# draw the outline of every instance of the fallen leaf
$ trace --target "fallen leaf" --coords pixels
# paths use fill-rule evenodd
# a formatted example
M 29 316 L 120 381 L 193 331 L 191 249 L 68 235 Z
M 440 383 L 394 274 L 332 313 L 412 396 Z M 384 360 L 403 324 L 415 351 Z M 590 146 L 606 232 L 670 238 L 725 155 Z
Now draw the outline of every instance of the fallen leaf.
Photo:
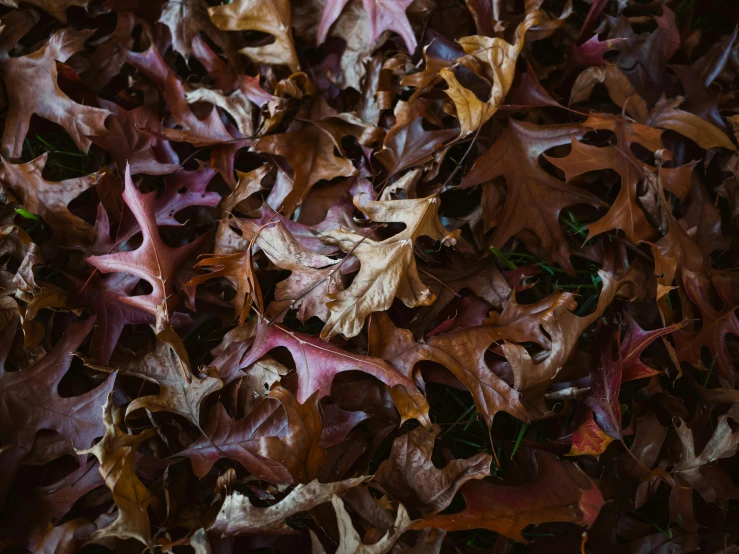
M 438 425 L 429 430 L 419 427 L 395 440 L 388 460 L 384 461 L 377 470 L 373 479 L 373 483 L 380 485 L 389 496 L 403 505 L 417 509 L 423 514 L 434 514 L 446 509 L 461 486 L 473 479 L 483 479 L 489 472 L 492 456 L 483 452 L 469 459 L 451 461 L 441 470 L 437 469 L 431 460 L 435 439 L 442 429 Z
M 552 521 L 566 521 L 581 525 L 592 525 L 604 502 L 600 492 L 590 479 L 573 464 L 558 461 L 550 455 L 542 452 L 537 454 L 538 473 L 534 481 L 528 484 L 508 487 L 485 482 L 465 485 L 461 491 L 466 503 L 466 509 L 457 514 L 428 516 L 412 524 L 412 528 L 436 527 L 450 531 L 482 528 L 491 530 L 518 541 L 528 542 L 521 533 L 532 522 L 539 524 Z

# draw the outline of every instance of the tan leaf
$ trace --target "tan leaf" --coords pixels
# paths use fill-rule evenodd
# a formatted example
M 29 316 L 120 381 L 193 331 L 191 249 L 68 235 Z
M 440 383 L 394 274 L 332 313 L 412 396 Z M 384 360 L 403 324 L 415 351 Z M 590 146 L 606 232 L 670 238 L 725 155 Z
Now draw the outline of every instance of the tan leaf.
M 651 126 L 671 130 L 690 138 L 703 148 L 722 147 L 733 151 L 737 149 L 726 134 L 710 123 L 691 113 L 683 111 L 677 108 L 682 102 L 684 98 L 678 97 L 672 100 L 667 100 L 663 95 L 654 107 L 647 123 Z
M 570 96 L 569 105 L 585 101 L 590 98 L 594 86 L 601 83 L 605 85 L 609 93 L 611 100 L 639 123 L 645 123 L 649 114 L 646 102 L 636 91 L 628 78 L 616 64 L 608 64 L 604 66 L 593 66 L 583 71 L 572 86 L 572 91 Z
M 272 35 L 276 39 L 273 43 L 263 46 L 242 48 L 240 52 L 258 62 L 266 64 L 284 64 L 294 71 L 298 70 L 299 65 L 291 33 L 291 9 L 289 0 L 237 0 L 230 4 L 208 8 L 209 13 L 214 24 L 220 29 L 228 31 L 258 31 Z
M 377 541 L 372 544 L 365 544 L 355 528 L 351 517 L 344 506 L 344 502 L 335 493 L 330 499 L 336 515 L 340 539 L 336 554 L 385 554 L 389 552 L 403 533 L 409 528 L 412 522 L 404 506 L 400 503 L 397 513 L 392 532 L 387 532 Z
M 288 230 L 281 220 L 264 227 L 254 241 L 278 268 L 290 271 L 291 275 L 286 279 L 277 283 L 275 290 L 275 301 L 270 304 L 265 315 L 268 319 L 281 322 L 289 310 L 298 309 L 297 317 L 304 322 L 314 316 L 326 321 L 330 315 L 326 303 L 326 296 L 336 294 L 344 288 L 339 275 L 335 275 L 337 261 L 322 255 L 310 251 L 297 241 Z M 244 236 L 249 239 L 256 235 L 258 228 L 255 223 L 247 221 L 244 225 Z
M 452 71 L 446 68 L 442 68 L 439 73 L 442 78 L 446 81 L 448 88 L 445 92 L 455 104 L 457 117 L 460 123 L 460 139 L 475 131 L 490 119 L 497 110 L 498 106 L 483 102 L 477 98 L 475 94 L 461 85 L 454 75 Z
M 246 173 L 237 171 L 238 181 L 231 194 L 221 201 L 220 205 L 222 216 L 225 217 L 240 204 L 245 201 L 251 196 L 262 190 L 261 181 L 268 174 L 269 166 L 266 164 Z
M 356 336 L 361 330 L 365 319 L 370 313 L 387 310 L 396 296 L 409 307 L 430 305 L 436 299 L 419 277 L 413 252 L 415 240 L 421 236 L 427 236 L 446 245 L 454 245 L 459 231 L 448 233 L 438 220 L 439 195 L 414 200 L 374 201 L 362 202 L 362 196 L 358 195 L 353 202 L 374 222 L 398 222 L 407 225 L 404 230 L 382 241 L 376 241 L 359 234 L 343 229 L 331 231 L 321 236 L 324 242 L 337 245 L 345 252 L 350 253 L 360 260 L 361 268 L 349 288 L 334 295 L 328 305 L 330 316 L 321 333 L 321 338 L 328 339 L 340 333 L 347 337 Z
M 494 110 L 502 104 L 515 78 L 515 70 L 517 59 L 524 45 L 524 36 L 527 30 L 541 22 L 541 12 L 533 11 L 526 15 L 525 19 L 520 23 L 516 31 L 516 43 L 511 44 L 500 38 L 493 38 L 479 35 L 460 38 L 458 42 L 464 49 L 466 54 L 473 57 L 483 64 L 486 76 L 492 84 L 491 94 L 488 102 Z
M 154 495 L 141 481 L 134 471 L 133 464 L 134 457 L 139 446 L 157 433 L 154 429 L 148 429 L 136 435 L 130 435 L 120 430 L 121 418 L 110 393 L 103 409 L 103 418 L 106 428 L 105 434 L 99 443 L 88 450 L 77 451 L 79 455 L 90 454 L 94 455 L 100 463 L 99 470 L 112 494 L 114 502 L 118 508 L 118 517 L 109 525 L 93 533 L 92 538 L 97 539 L 108 537 L 116 537 L 120 539 L 135 539 L 147 545 L 151 545 L 150 524 L 147 509 L 159 501 Z
M 235 491 L 228 496 L 219 511 L 214 522 L 208 530 L 216 536 L 226 537 L 256 532 L 263 533 L 279 533 L 290 529 L 286 523 L 286 518 L 315 507 L 331 500 L 334 494 L 339 494 L 364 483 L 371 477 L 366 476 L 323 484 L 315 480 L 305 485 L 301 484 L 295 487 L 287 496 L 277 503 L 268 507 L 258 507 L 253 505 L 247 496 Z
M 232 117 L 240 133 L 246 137 L 251 137 L 254 133 L 252 114 L 252 103 L 247 96 L 242 90 L 238 89 L 227 95 L 220 91 L 203 87 L 199 87 L 186 93 L 185 97 L 188 103 L 205 102 L 212 104 L 220 108 Z
M 247 248 L 232 254 L 219 254 L 205 255 L 195 266 L 213 269 L 210 273 L 193 277 L 186 286 L 196 286 L 211 279 L 223 277 L 229 280 L 236 289 L 236 294 L 231 301 L 236 310 L 238 318 L 240 324 L 244 322 L 249 314 L 253 303 L 261 314 L 263 301 L 260 287 L 255 275 L 252 260 L 252 242 L 250 241 Z M 232 218 L 240 228 L 242 224 L 238 218 Z
M 242 370 L 246 374 L 241 377 L 242 382 L 241 387 L 245 388 L 246 394 L 244 412 L 248 414 L 258 405 L 260 401 L 268 396 L 273 384 L 280 381 L 281 377 L 287 374 L 289 369 L 271 356 L 265 356 Z

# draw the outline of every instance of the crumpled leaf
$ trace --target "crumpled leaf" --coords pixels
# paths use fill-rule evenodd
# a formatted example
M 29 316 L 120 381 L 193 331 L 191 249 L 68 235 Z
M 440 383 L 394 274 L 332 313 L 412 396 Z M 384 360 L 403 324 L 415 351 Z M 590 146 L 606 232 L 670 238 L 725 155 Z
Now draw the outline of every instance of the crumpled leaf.
M 407 225 L 404 230 L 382 241 L 373 240 L 357 233 L 341 229 L 324 233 L 321 238 L 325 243 L 338 245 L 344 252 L 353 254 L 361 263 L 360 270 L 348 288 L 335 294 L 327 305 L 331 315 L 321 333 L 321 338 L 328 339 L 340 333 L 347 337 L 354 337 L 360 332 L 366 317 L 371 313 L 388 309 L 396 296 L 409 307 L 431 305 L 435 299 L 419 277 L 413 252 L 415 240 L 421 236 L 427 236 L 446 245 L 454 245 L 459 232 L 448 233 L 437 219 L 439 196 L 410 200 L 382 201 L 365 201 L 359 194 L 354 201 L 355 205 L 374 222 L 398 222 Z
M 540 452 L 536 456 L 538 471 L 536 478 L 529 484 L 508 487 L 485 482 L 464 484 L 461 491 L 466 503 L 466 508 L 458 514 L 428 516 L 413 523 L 412 528 L 437 527 L 450 531 L 484 528 L 521 542 L 528 542 L 521 532 L 532 522 L 541 523 L 553 521 L 566 521 L 581 525 L 592 525 L 604 502 L 601 493 L 592 481 L 573 464 L 556 460 L 552 455 Z
M 285 525 L 285 519 L 302 511 L 309 510 L 319 505 L 330 501 L 334 494 L 340 493 L 365 483 L 370 477 L 358 477 L 324 484 L 314 480 L 307 484 L 299 484 L 286 496 L 274 505 L 267 507 L 258 507 L 253 505 L 248 497 L 238 492 L 231 493 L 226 499 L 220 509 L 209 531 L 216 536 L 226 537 L 266 531 L 281 532 L 290 528 Z
M 22 460 L 31 449 L 37 432 L 42 429 L 53 429 L 78 449 L 89 447 L 93 440 L 105 432 L 97 415 L 105 397 L 113 387 L 116 375 L 111 375 L 99 386 L 79 396 L 63 397 L 58 392 L 59 384 L 67 372 L 72 361 L 74 352 L 89 333 L 94 323 L 94 317 L 81 322 L 70 324 L 63 336 L 50 351 L 33 364 L 19 371 L 8 372 L 4 367 L 0 372 L 0 414 L 6 423 L 0 430 L 0 439 L 8 449 L 3 452 L 3 476 L 0 480 L 0 498 L 6 494 L 9 483 Z M 6 351 L 3 355 L 3 363 L 7 355 Z
M 598 206 L 602 202 L 585 191 L 564 183 L 543 170 L 539 162 L 539 156 L 554 146 L 570 143 L 572 138 L 579 136 L 585 131 L 579 125 L 567 125 L 542 127 L 514 120 L 510 120 L 504 132 L 493 146 L 476 161 L 472 169 L 461 182 L 463 187 L 488 183 L 499 175 L 506 179 L 508 190 L 504 209 L 491 240 L 491 245 L 499 249 L 514 235 L 518 235 L 529 250 L 549 260 L 555 261 L 566 269 L 571 270 L 570 256 L 572 252 L 560 229 L 559 220 L 560 212 L 569 206 L 580 203 Z M 483 204 L 483 212 L 487 220 L 494 220 L 494 215 L 489 212 L 485 214 L 487 206 Z
M 255 243 L 275 265 L 281 269 L 291 271 L 291 276 L 275 285 L 275 300 L 270 304 L 265 313 L 267 320 L 281 322 L 289 310 L 298 309 L 297 317 L 302 323 L 315 316 L 325 321 L 330 317 L 325 301 L 326 296 L 335 294 L 342 290 L 343 285 L 336 267 L 337 261 L 322 255 L 310 251 L 297 241 L 288 230 L 282 221 L 278 221 L 270 224 L 260 231 L 253 223 L 245 223 L 245 237 L 250 239 L 254 237 Z
M 458 118 L 460 122 L 460 137 L 464 137 L 477 130 L 493 116 L 503 102 L 514 81 L 517 60 L 524 46 L 524 36 L 527 30 L 542 23 L 540 12 L 529 12 L 516 30 L 516 42 L 512 45 L 500 38 L 493 38 L 482 36 L 464 37 L 458 41 L 467 54 L 474 57 L 484 64 L 486 76 L 491 80 L 492 86 L 489 100 L 483 104 L 471 90 L 464 88 L 449 69 L 443 67 L 438 74 L 446 81 L 449 88 L 445 91 L 455 105 Z
M 9 108 L 1 143 L 3 155 L 12 159 L 19 158 L 30 124 L 31 116 L 35 114 L 64 127 L 81 151 L 87 152 L 91 143 L 89 136 L 105 134 L 104 121 L 109 114 L 107 110 L 78 104 L 68 97 L 57 85 L 57 61 L 63 62 L 82 48 L 84 43 L 91 35 L 93 31 L 78 31 L 68 28 L 55 32 L 43 47 L 31 54 L 15 58 L 4 56 L 0 60 L 0 71 L 6 88 Z
M 361 537 L 354 527 L 350 514 L 346 510 L 344 503 L 335 493 L 330 500 L 336 514 L 340 538 L 337 554 L 348 554 L 352 553 L 363 554 L 387 554 L 399 538 L 410 526 L 412 522 L 404 506 L 400 503 L 394 525 L 394 531 L 385 533 L 378 541 L 370 545 L 363 542 Z
M 151 544 L 150 524 L 147 512 L 148 507 L 156 503 L 158 498 L 143 484 L 134 471 L 133 462 L 138 447 L 156 433 L 153 429 L 148 429 L 136 435 L 127 434 L 120 429 L 120 416 L 112 401 L 112 394 L 108 394 L 108 399 L 103 409 L 103 420 L 106 430 L 102 440 L 93 447 L 87 450 L 78 451 L 78 455 L 93 454 L 100 463 L 99 470 L 112 494 L 114 502 L 118 508 L 118 516 L 111 524 L 93 533 L 92 538 L 97 539 L 114 536 L 123 539 L 133 538 L 147 545 Z
M 397 32 L 403 39 L 409 52 L 413 53 L 416 48 L 417 42 L 409 21 L 405 12 L 413 0 L 397 0 L 389 3 L 383 0 L 361 0 L 368 17 L 368 36 L 367 41 L 371 44 L 375 42 L 384 31 L 389 30 Z M 324 42 L 331 26 L 337 19 L 349 0 L 328 0 L 324 6 L 318 30 L 318 43 Z
M 289 0 L 237 0 L 230 4 L 208 8 L 208 12 L 214 25 L 218 28 L 227 31 L 259 31 L 274 36 L 275 40 L 271 45 L 241 48 L 240 52 L 256 61 L 263 63 L 273 63 L 286 65 L 293 71 L 298 70 L 298 61 L 290 29 L 291 19 L 291 9 Z
M 68 204 L 85 191 L 95 185 L 101 177 L 101 173 L 92 174 L 84 177 L 69 179 L 56 183 L 47 181 L 42 174 L 48 159 L 48 154 L 44 154 L 31 161 L 23 164 L 14 164 L 2 157 L 2 171 L 0 178 L 18 197 L 29 212 L 40 215 L 51 226 L 59 242 L 66 245 L 76 245 L 92 242 L 94 235 L 93 227 L 69 211 Z
M 436 468 L 431 459 L 435 439 L 442 429 L 437 424 L 430 430 L 419 427 L 395 440 L 389 458 L 383 462 L 377 470 L 373 479 L 373 483 L 380 485 L 391 498 L 406 506 L 416 508 L 423 514 L 435 514 L 445 509 L 461 486 L 466 482 L 473 479 L 483 479 L 489 472 L 492 456 L 483 452 L 467 459 L 452 460 L 441 470 Z

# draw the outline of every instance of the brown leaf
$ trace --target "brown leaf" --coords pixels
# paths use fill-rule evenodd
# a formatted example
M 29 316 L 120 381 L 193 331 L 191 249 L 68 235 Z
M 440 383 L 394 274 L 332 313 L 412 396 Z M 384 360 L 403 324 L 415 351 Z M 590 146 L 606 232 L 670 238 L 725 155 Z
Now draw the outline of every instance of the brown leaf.
M 134 471 L 133 462 L 138 447 L 157 433 L 154 429 L 148 429 L 136 435 L 131 435 L 122 431 L 119 412 L 113 403 L 112 394 L 109 394 L 107 402 L 102 410 L 106 431 L 101 441 L 88 450 L 77 451 L 79 455 L 90 454 L 94 455 L 100 463 L 99 470 L 112 494 L 114 502 L 118 508 L 118 516 L 110 525 L 98 530 L 92 536 L 93 540 L 107 537 L 116 537 L 122 539 L 132 538 L 151 546 L 150 524 L 147 509 L 158 502 L 157 498 L 141 481 Z
M 222 404 L 216 404 L 210 413 L 199 438 L 177 455 L 187 457 L 191 462 L 195 476 L 203 477 L 209 472 L 216 461 L 222 458 L 229 458 L 238 462 L 255 477 L 275 483 L 293 483 L 293 478 L 285 463 L 285 459 L 279 460 L 276 455 L 286 448 L 280 439 L 286 432 L 287 422 L 284 411 L 276 400 L 264 400 L 247 416 L 239 420 L 231 420 Z
M 736 147 L 723 132 L 710 123 L 689 112 L 683 111 L 677 108 L 684 100 L 680 97 L 668 101 L 663 95 L 654 107 L 647 123 L 652 126 L 671 130 L 681 134 L 693 140 L 700 146 L 705 149 L 719 147 L 734 151 Z
M 422 343 L 416 344 L 410 332 L 404 329 L 396 329 L 386 314 L 374 314 L 370 328 L 370 345 L 374 354 L 382 357 L 404 374 L 410 375 L 416 363 L 422 360 L 427 360 L 439 363 L 448 369 L 472 394 L 477 410 L 484 418 L 489 428 L 492 426 L 494 415 L 500 411 L 504 411 L 521 420 L 529 422 L 530 417 L 519 393 L 489 369 L 484 359 L 485 353 L 493 342 L 503 339 L 498 328 L 491 325 L 478 326 L 433 337 Z
M 209 36 L 217 35 L 218 31 L 212 22 L 208 13 L 208 6 L 200 0 L 170 0 L 161 7 L 161 15 L 158 21 L 169 28 L 172 38 L 172 46 L 175 51 L 182 55 L 185 59 L 189 59 L 192 49 L 192 44 L 199 32 L 203 32 Z
M 253 241 L 249 241 L 247 247 L 240 252 L 222 255 L 218 254 L 205 255 L 195 266 L 211 269 L 211 273 L 195 276 L 187 283 L 186 287 L 193 287 L 216 278 L 224 277 L 235 287 L 236 293 L 231 301 L 236 311 L 239 323 L 243 323 L 249 315 L 253 303 L 260 314 L 263 309 L 263 302 L 261 290 L 253 269 L 252 252 Z M 238 218 L 233 218 L 239 228 L 243 225 Z
M 587 476 L 574 465 L 567 462 L 560 462 L 550 454 L 539 452 L 536 457 L 539 472 L 532 483 L 516 486 L 502 486 L 486 482 L 466 484 L 461 491 L 467 504 L 465 510 L 457 514 L 429 516 L 413 523 L 412 528 L 438 527 L 450 531 L 484 528 L 521 542 L 529 542 L 522 536 L 522 531 L 533 522 L 538 524 L 555 521 L 564 521 L 591 526 L 603 505 L 603 497 L 598 489 Z
M 539 156 L 554 146 L 570 143 L 572 138 L 584 134 L 584 129 L 577 125 L 539 126 L 511 119 L 503 133 L 492 147 L 476 161 L 472 169 L 462 181 L 463 188 L 481 184 L 488 187 L 491 180 L 500 176 L 505 177 L 508 190 L 503 213 L 491 239 L 491 244 L 500 250 L 513 235 L 518 235 L 530 251 L 548 260 L 555 261 L 571 272 L 570 256 L 572 251 L 565 239 L 559 224 L 559 213 L 567 207 L 579 203 L 599 206 L 602 202 L 592 195 L 562 182 L 543 170 L 539 162 Z M 488 208 L 484 204 L 483 209 L 486 218 L 494 218 Z
M 463 484 L 471 479 L 482 479 L 489 474 L 492 458 L 491 454 L 481 453 L 465 460 L 452 460 L 440 471 L 431 460 L 436 437 L 442 429 L 436 424 L 430 431 L 420 427 L 394 440 L 389 458 L 379 465 L 372 482 L 381 486 L 390 497 L 406 506 L 416 508 L 423 514 L 435 514 L 445 509 Z
M 286 496 L 274 505 L 267 507 L 258 507 L 253 505 L 248 497 L 236 491 L 232 493 L 226 498 L 209 530 L 215 536 L 225 537 L 260 532 L 283 532 L 290 529 L 285 522 L 287 518 L 301 512 L 310 510 L 319 505 L 330 501 L 334 494 L 339 494 L 364 483 L 370 478 L 366 476 L 323 484 L 315 480 L 307 484 L 299 484 Z
M 364 212 L 372 221 L 405 223 L 406 229 L 382 241 L 376 241 L 360 234 L 342 229 L 327 232 L 321 237 L 324 242 L 337 245 L 346 253 L 354 255 L 361 263 L 360 270 L 348 288 L 335 294 L 327 305 L 331 314 L 321 333 L 321 338 L 328 339 L 340 333 L 347 337 L 356 336 L 361 330 L 367 315 L 388 309 L 396 296 L 409 307 L 431 305 L 435 299 L 418 275 L 414 254 L 414 243 L 419 236 L 427 236 L 446 245 L 454 245 L 459 231 L 448 233 L 438 219 L 439 195 L 413 200 L 381 201 L 363 201 L 363 197 L 359 195 L 355 198 L 355 206 Z
M 227 31 L 257 31 L 269 34 L 275 37 L 274 42 L 265 46 L 249 47 L 242 48 L 240 52 L 258 62 L 268 64 L 285 64 L 293 71 L 298 70 L 298 61 L 290 29 L 291 21 L 291 9 L 289 0 L 237 0 L 231 4 L 208 8 L 208 12 L 213 22 L 217 28 Z
M 48 158 L 48 152 L 31 161 L 23 164 L 14 164 L 0 156 L 2 163 L 1 181 L 14 192 L 29 212 L 40 215 L 52 228 L 55 235 L 61 244 L 70 246 L 91 243 L 94 237 L 94 230 L 92 226 L 69 211 L 68 204 L 100 180 L 102 173 L 97 173 L 82 177 L 69 179 L 59 182 L 51 182 L 44 179 L 42 174 Z
M 425 163 L 432 159 L 433 154 L 448 140 L 454 137 L 456 133 L 452 130 L 427 131 L 423 129 L 423 118 L 419 117 L 409 122 L 400 120 L 385 136 L 382 150 L 374 156 L 386 169 L 389 176 L 395 175 L 405 169 Z
M 127 415 L 138 409 L 146 409 L 153 412 L 166 411 L 181 415 L 197 426 L 199 425 L 200 404 L 210 394 L 222 388 L 222 383 L 217 374 L 197 376 L 190 371 L 189 362 L 183 364 L 180 357 L 161 339 L 151 351 L 141 355 L 113 358 L 111 365 L 125 374 L 143 379 L 159 385 L 159 394 L 144 396 L 133 399 L 126 409 Z
M 260 232 L 256 224 L 247 221 L 243 226 L 244 237 L 251 240 L 253 236 L 255 241 L 271 262 L 281 269 L 290 271 L 292 275 L 276 284 L 275 291 L 275 299 L 269 306 L 265 314 L 266 318 L 272 321 L 281 322 L 290 309 L 298 309 L 297 318 L 303 322 L 315 316 L 325 321 L 329 318 L 329 310 L 326 306 L 326 297 L 334 295 L 343 289 L 343 284 L 337 272 L 337 261 L 309 250 L 296 240 L 281 220 L 264 227 Z
M 328 180 L 341 176 L 348 177 L 355 174 L 356 170 L 349 159 L 334 155 L 335 142 L 332 136 L 310 121 L 303 122 L 295 121 L 287 133 L 280 133 L 266 136 L 257 141 L 253 147 L 255 151 L 280 156 L 286 159 L 293 171 L 294 181 L 291 190 L 281 201 L 285 215 L 289 217 L 301 203 L 315 184 L 322 180 Z M 310 120 L 317 120 L 327 115 L 332 115 L 333 111 L 321 100 L 317 100 L 311 111 Z
M 56 61 L 63 62 L 82 48 L 84 43 L 91 35 L 92 31 L 78 31 L 68 28 L 54 33 L 46 44 L 32 54 L 15 58 L 6 58 L 0 61 L 0 69 L 7 92 L 9 108 L 1 143 L 3 155 L 13 159 L 20 157 L 33 113 L 64 127 L 81 151 L 87 152 L 91 143 L 89 136 L 105 134 L 104 121 L 109 114 L 107 110 L 81 105 L 70 99 L 57 85 L 57 72 Z M 57 2 L 48 3 L 58 6 Z M 27 94 L 32 90 L 34 94 Z
M 23 2 L 40 8 L 63 23 L 67 23 L 67 17 L 66 13 L 69 7 L 76 6 L 86 8 L 88 4 L 89 0 L 23 0 Z M 19 7 L 17 0 L 1 0 L 0 3 L 8 7 L 15 8 Z

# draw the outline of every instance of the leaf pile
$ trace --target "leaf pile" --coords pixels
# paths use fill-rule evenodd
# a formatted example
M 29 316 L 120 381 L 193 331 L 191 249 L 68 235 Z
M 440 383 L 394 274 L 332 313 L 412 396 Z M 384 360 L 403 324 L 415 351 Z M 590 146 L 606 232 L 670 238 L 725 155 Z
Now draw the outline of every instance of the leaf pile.
M 0 256 L 0 552 L 232 553 L 259 552 L 366 553 L 726 553 L 739 551 L 739 400 L 736 365 L 739 360 L 739 157 L 737 3 L 687 0 L 231 0 L 0 0 Z

